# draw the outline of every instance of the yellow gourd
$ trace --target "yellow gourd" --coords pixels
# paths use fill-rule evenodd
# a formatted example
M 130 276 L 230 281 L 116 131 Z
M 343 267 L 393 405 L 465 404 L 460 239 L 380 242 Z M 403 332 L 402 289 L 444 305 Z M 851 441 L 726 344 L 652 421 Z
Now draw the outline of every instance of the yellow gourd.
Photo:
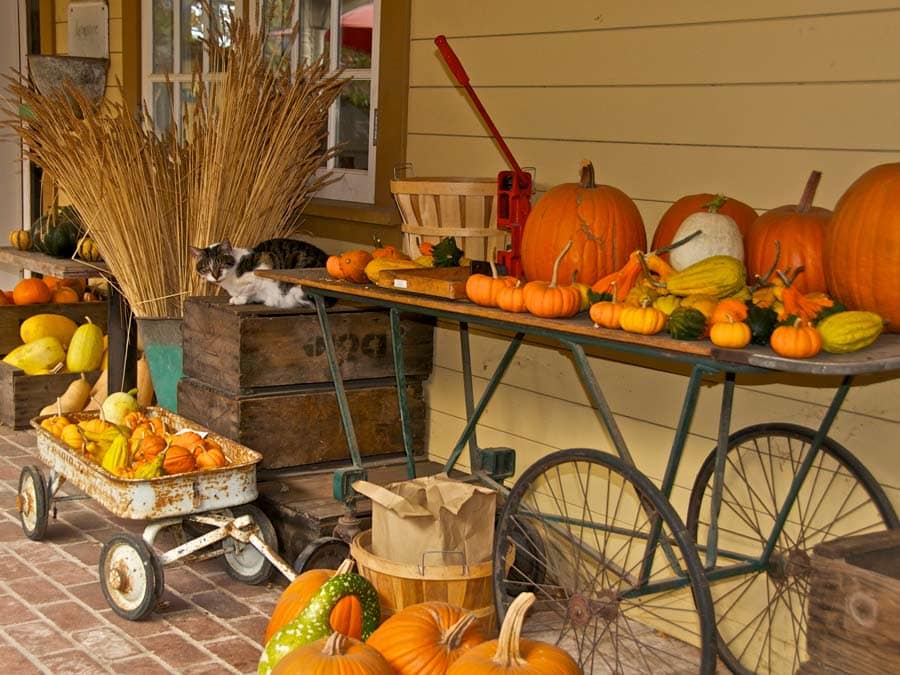
M 689 295 L 700 294 L 710 295 L 720 298 L 730 296 L 742 290 L 746 282 L 746 272 L 743 262 L 735 258 L 724 255 L 717 255 L 703 259 L 668 277 L 664 285 L 671 294 L 684 297 Z
M 103 330 L 88 319 L 86 323 L 78 327 L 73 336 L 65 359 L 68 370 L 72 372 L 82 372 L 96 370 L 101 366 L 103 351 Z
M 816 325 L 821 336 L 823 348 L 826 352 L 835 353 L 846 353 L 856 351 L 874 343 L 884 329 L 884 321 L 881 316 L 873 312 L 863 311 L 844 311 L 827 316 Z
M 75 321 L 63 315 L 51 313 L 44 313 L 31 316 L 23 321 L 18 332 L 23 343 L 28 343 L 46 336 L 52 336 L 57 338 L 65 349 L 67 348 L 78 326 Z
M 72 423 L 67 425 L 61 430 L 60 439 L 71 448 L 80 450 L 84 448 L 85 440 L 77 424 Z
M 3 362 L 20 369 L 32 376 L 42 371 L 52 370 L 57 365 L 66 361 L 66 354 L 61 343 L 56 337 L 46 336 L 15 348 L 3 358 Z
M 402 260 L 393 258 L 381 257 L 372 259 L 365 267 L 365 274 L 368 279 L 374 283 L 378 283 L 380 272 L 385 270 L 406 269 L 413 269 L 423 267 L 410 260 Z

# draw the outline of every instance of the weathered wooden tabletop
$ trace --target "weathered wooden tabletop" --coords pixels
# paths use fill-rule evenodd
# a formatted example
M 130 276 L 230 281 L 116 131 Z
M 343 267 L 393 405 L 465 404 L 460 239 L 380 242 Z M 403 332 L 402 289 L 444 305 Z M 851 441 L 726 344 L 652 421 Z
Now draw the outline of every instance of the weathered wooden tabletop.
M 34 251 L 23 251 L 10 247 L 0 247 L 0 263 L 10 264 L 22 269 L 26 269 L 38 273 L 63 278 L 86 278 L 97 277 L 108 274 L 108 267 L 102 262 L 88 262 L 65 258 L 58 258 Z
M 545 319 L 526 313 L 512 313 L 496 308 L 482 307 L 464 299 L 450 300 L 381 287 L 373 284 L 359 284 L 331 278 L 323 268 L 256 271 L 257 275 L 322 291 L 323 295 L 348 298 L 385 306 L 397 306 L 413 312 L 495 326 L 514 331 L 548 333 L 602 347 L 647 353 L 648 349 L 661 358 L 678 360 L 707 359 L 720 363 L 722 370 L 756 368 L 795 373 L 826 375 L 852 375 L 900 370 L 900 334 L 884 334 L 870 347 L 848 354 L 830 354 L 823 352 L 810 359 L 793 359 L 780 356 L 767 346 L 749 346 L 743 349 L 726 349 L 715 346 L 708 340 L 689 341 L 675 340 L 665 335 L 644 336 L 624 331 L 596 327 L 585 313 L 566 319 Z

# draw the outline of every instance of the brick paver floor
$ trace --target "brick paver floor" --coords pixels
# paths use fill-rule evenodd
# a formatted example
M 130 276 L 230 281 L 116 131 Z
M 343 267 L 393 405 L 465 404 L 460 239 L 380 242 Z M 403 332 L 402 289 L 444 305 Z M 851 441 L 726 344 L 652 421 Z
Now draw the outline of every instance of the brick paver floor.
M 49 474 L 36 454 L 34 433 L 0 426 L 0 672 L 17 675 L 29 673 L 125 673 L 136 675 L 159 673 L 255 673 L 267 620 L 286 582 L 276 571 L 267 585 L 251 586 L 231 579 L 220 559 L 173 565 L 165 568 L 165 591 L 157 608 L 144 621 L 125 621 L 112 611 L 103 596 L 98 578 L 98 563 L 102 544 L 119 531 L 142 532 L 145 522 L 119 519 L 91 499 L 59 503 L 57 519 L 51 518 L 44 541 L 28 541 L 21 528 L 15 506 L 20 468 L 33 463 Z

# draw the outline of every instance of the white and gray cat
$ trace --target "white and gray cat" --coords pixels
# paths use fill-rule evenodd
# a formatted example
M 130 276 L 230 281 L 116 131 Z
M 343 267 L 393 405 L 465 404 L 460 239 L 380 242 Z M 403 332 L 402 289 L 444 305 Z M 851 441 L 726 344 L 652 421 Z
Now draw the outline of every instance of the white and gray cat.
M 230 295 L 229 304 L 262 303 L 267 306 L 281 308 L 310 307 L 314 305 L 299 285 L 258 277 L 253 272 L 259 269 L 288 269 L 314 267 L 324 267 L 328 256 L 324 251 L 305 241 L 283 238 L 265 240 L 251 249 L 233 248 L 228 239 L 203 248 L 189 247 L 196 262 L 195 271 L 207 280 L 220 286 Z

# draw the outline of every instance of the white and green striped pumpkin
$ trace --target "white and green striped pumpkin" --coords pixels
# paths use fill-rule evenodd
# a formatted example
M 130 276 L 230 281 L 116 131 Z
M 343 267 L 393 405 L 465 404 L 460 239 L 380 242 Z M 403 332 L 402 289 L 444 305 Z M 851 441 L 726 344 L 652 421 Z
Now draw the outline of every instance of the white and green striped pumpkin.
M 261 656 L 258 668 L 259 675 L 268 675 L 280 660 L 296 647 L 308 644 L 330 635 L 332 631 L 329 621 L 330 614 L 339 601 L 345 596 L 354 595 L 359 599 L 362 610 L 362 640 L 366 640 L 378 626 L 380 619 L 380 606 L 377 593 L 372 585 L 363 577 L 354 573 L 339 574 L 326 581 L 312 597 L 304 610 L 296 618 L 279 629 L 271 638 L 266 645 Z

